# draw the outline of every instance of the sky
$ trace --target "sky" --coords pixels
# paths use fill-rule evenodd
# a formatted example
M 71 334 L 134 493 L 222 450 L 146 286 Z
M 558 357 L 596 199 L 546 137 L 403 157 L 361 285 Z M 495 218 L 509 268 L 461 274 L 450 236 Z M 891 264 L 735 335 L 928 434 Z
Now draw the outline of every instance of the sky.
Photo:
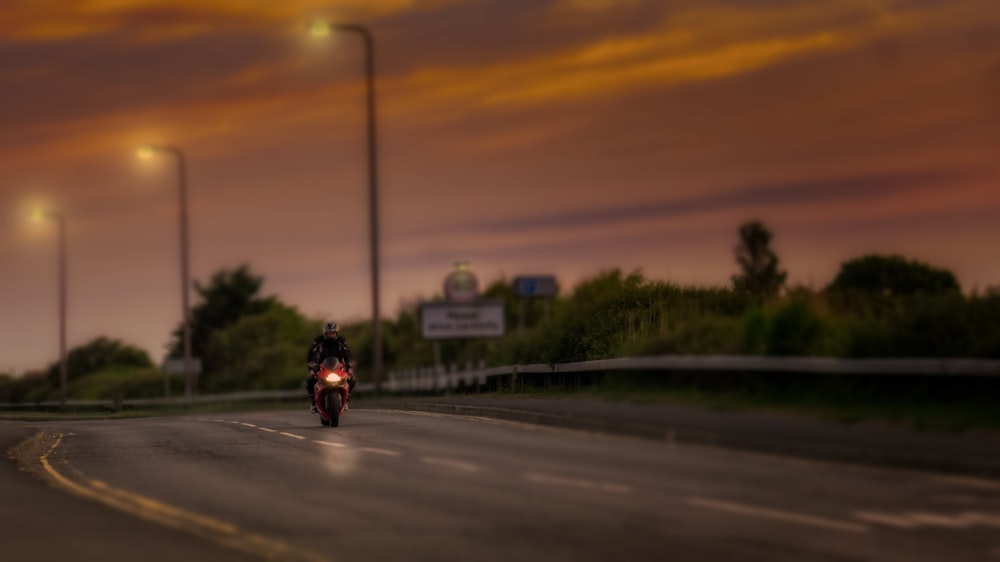
M 392 318 L 402 305 L 438 294 L 455 261 L 467 260 L 482 284 L 519 275 L 555 275 L 565 292 L 584 279 L 614 268 L 681 285 L 724 286 L 737 269 L 733 251 L 742 222 L 763 220 L 791 284 L 822 288 L 845 260 L 869 253 L 896 253 L 954 271 L 966 292 L 1000 285 L 1000 12 L 992 0 L 77 0 L 3 0 L 0 12 L 0 353 L 0 372 L 23 373 L 58 360 L 58 248 L 55 224 L 26 220 L 37 206 L 64 215 L 68 234 L 68 336 L 70 348 L 103 335 L 146 349 L 158 363 L 182 312 L 176 163 L 166 155 L 140 161 L 134 150 L 144 143 L 177 146 L 187 158 L 191 274 L 195 281 L 243 264 L 265 279 L 263 290 L 311 317 L 348 322 L 371 317 L 364 47 L 356 34 L 310 37 L 305 28 L 312 19 L 365 25 L 374 36 L 375 56 L 382 313 Z

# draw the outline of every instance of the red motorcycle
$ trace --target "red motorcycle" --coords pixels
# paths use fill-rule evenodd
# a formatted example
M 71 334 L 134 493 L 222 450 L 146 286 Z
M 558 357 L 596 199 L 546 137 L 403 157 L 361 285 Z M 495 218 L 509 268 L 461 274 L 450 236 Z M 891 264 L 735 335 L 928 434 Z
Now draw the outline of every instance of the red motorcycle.
M 317 382 L 314 388 L 314 397 L 322 426 L 338 427 L 341 414 L 346 410 L 349 393 L 349 387 L 348 380 L 350 376 L 344 367 L 343 363 L 334 357 L 327 357 L 321 364 L 317 373 Z

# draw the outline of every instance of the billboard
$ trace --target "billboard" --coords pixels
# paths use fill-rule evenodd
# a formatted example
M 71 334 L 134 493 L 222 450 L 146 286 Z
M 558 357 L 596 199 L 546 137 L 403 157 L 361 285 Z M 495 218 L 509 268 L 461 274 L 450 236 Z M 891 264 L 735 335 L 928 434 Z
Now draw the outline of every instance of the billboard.
M 502 337 L 505 332 L 505 308 L 503 299 L 484 299 L 472 302 L 437 302 L 421 304 L 420 313 L 422 336 L 426 339 L 453 339 Z

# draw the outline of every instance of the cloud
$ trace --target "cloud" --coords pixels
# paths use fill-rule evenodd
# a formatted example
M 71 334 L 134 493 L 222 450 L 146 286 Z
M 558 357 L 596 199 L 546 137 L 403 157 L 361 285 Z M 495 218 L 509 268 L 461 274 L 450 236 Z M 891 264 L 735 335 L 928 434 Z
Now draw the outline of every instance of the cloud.
M 767 206 L 786 206 L 806 204 L 825 204 L 842 201 L 854 201 L 889 196 L 897 196 L 929 187 L 940 186 L 961 178 L 962 174 L 949 170 L 929 170 L 920 172 L 903 172 L 825 180 L 749 186 L 734 191 L 716 192 L 705 195 L 660 202 L 645 202 L 615 206 L 607 206 L 571 212 L 467 224 L 460 230 L 494 232 L 521 231 L 544 228 L 576 227 L 627 223 L 633 221 L 705 214 L 719 211 Z

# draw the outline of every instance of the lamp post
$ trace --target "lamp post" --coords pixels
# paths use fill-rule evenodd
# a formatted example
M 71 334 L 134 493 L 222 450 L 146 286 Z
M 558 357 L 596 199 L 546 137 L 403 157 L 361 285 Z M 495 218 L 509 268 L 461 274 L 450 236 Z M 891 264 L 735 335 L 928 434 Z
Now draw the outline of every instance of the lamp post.
M 186 160 L 184 153 L 180 148 L 169 146 L 146 145 L 138 149 L 139 158 L 149 159 L 157 152 L 167 153 L 175 157 L 178 166 L 179 202 L 181 261 L 182 315 L 183 347 L 183 367 L 185 386 L 185 397 L 190 401 L 195 390 L 196 383 L 192 368 L 191 347 L 191 328 L 189 308 L 189 265 L 188 232 Z M 169 393 L 169 387 L 165 384 L 165 392 Z
M 366 87 L 368 146 L 368 173 L 369 223 L 372 311 L 373 358 L 372 365 L 373 380 L 376 394 L 380 393 L 383 364 L 383 347 L 380 316 L 379 240 L 378 209 L 376 124 L 375 103 L 374 44 L 372 34 L 362 25 L 317 21 L 310 24 L 309 32 L 316 37 L 328 36 L 332 30 L 355 33 L 362 37 L 365 48 Z
M 66 406 L 68 379 L 67 350 L 66 352 L 67 296 L 66 249 L 65 219 L 62 214 L 50 211 L 36 210 L 33 214 L 33 219 L 38 222 L 44 219 L 50 219 L 55 221 L 58 229 L 58 272 L 59 280 L 58 284 L 59 300 L 59 337 L 60 359 L 59 381 L 60 387 L 60 410 L 65 412 Z

